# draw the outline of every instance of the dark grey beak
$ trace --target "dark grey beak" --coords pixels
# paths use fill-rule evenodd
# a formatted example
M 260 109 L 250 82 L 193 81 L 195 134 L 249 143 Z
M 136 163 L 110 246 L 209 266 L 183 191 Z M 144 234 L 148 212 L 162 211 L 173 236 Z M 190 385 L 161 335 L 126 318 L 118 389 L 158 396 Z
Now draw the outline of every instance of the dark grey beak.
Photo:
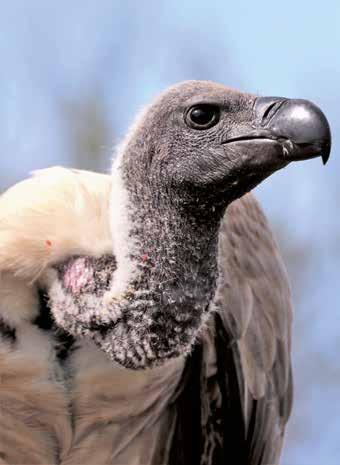
M 260 97 L 255 100 L 253 111 L 253 130 L 244 134 L 229 138 L 225 143 L 232 142 L 238 140 L 267 139 L 279 142 L 282 145 L 284 158 L 286 162 L 303 160 L 321 156 L 324 164 L 328 161 L 331 148 L 331 134 L 328 122 L 322 111 L 310 101 L 299 99 L 286 99 L 278 97 Z
M 314 104 L 308 100 L 296 99 L 287 99 L 267 97 L 257 98 L 254 109 L 255 118 L 261 128 L 269 131 L 275 139 L 285 139 L 293 144 L 292 150 L 290 150 L 289 158 L 292 160 L 301 160 L 321 156 L 324 164 L 328 161 L 331 147 L 331 134 L 328 122 L 322 111 Z

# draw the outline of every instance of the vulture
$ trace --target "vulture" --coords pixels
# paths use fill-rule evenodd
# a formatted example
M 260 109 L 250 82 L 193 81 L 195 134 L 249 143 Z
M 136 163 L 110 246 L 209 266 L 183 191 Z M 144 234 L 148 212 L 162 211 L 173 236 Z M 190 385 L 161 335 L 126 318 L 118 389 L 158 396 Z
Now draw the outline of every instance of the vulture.
M 321 156 L 325 164 L 330 154 L 331 135 L 327 119 L 318 107 L 306 100 L 256 96 L 207 81 L 185 81 L 169 88 L 141 113 L 118 148 L 110 175 L 58 167 L 42 170 L 4 192 L 0 198 L 0 456 L 1 464 L 106 465 L 277 465 L 292 401 L 292 379 L 290 358 L 292 306 L 288 278 L 280 253 L 262 210 L 250 191 L 274 172 L 293 162 Z

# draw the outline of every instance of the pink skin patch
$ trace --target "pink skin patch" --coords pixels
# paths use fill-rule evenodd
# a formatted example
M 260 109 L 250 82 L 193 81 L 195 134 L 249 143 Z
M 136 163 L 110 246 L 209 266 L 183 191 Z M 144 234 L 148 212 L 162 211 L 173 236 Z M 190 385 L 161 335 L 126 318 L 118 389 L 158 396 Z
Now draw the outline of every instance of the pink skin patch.
M 78 293 L 82 291 L 86 285 L 88 285 L 93 279 L 93 268 L 88 266 L 86 258 L 80 257 L 70 262 L 67 266 L 64 274 L 63 279 L 64 286 L 68 289 L 73 293 Z

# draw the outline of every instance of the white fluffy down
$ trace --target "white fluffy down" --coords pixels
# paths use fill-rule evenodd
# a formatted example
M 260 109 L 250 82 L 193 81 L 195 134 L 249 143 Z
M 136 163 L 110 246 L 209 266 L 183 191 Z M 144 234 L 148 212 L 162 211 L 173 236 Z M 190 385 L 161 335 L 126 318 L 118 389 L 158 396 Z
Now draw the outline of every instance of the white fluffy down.
M 112 242 L 108 218 L 111 183 L 111 176 L 89 172 L 56 167 L 35 172 L 34 176 L 15 185 L 0 197 L 0 315 L 6 316 L 7 321 L 18 318 L 18 312 L 22 312 L 22 317 L 28 317 L 36 312 L 36 292 L 33 284 L 39 279 L 44 279 L 44 272 L 51 265 L 71 255 L 84 253 L 97 256 L 112 251 Z M 14 315 L 9 314 L 9 308 Z
M 89 172 L 55 167 L 35 172 L 33 177 L 16 184 L 0 197 L 0 270 L 12 271 L 15 275 L 32 280 L 36 279 L 46 267 L 53 263 L 61 260 L 67 255 L 81 253 L 101 254 L 111 250 L 111 237 L 109 229 L 108 214 L 109 193 L 111 188 L 111 176 Z

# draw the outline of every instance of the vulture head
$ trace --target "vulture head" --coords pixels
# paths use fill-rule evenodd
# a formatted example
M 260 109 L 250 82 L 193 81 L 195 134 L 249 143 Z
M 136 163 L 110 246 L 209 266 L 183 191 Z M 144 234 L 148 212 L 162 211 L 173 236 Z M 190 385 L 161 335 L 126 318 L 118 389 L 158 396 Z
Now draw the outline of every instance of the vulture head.
M 123 366 L 134 369 L 152 367 L 188 353 L 211 313 L 218 279 L 218 246 L 220 222 L 228 205 L 249 191 L 274 172 L 291 162 L 321 156 L 326 163 L 330 150 L 330 131 L 326 118 L 318 107 L 308 101 L 273 97 L 260 97 L 240 92 L 212 82 L 188 81 L 171 87 L 141 114 L 120 147 L 113 166 L 111 204 L 109 212 L 114 252 L 103 259 L 74 258 L 58 266 L 58 278 L 50 290 L 51 308 L 57 323 L 73 335 L 91 338 L 110 357 Z M 95 267 L 98 279 L 95 289 L 85 285 L 86 279 L 79 279 L 79 272 L 83 276 Z
M 322 155 L 324 162 L 328 159 L 330 147 L 330 134 L 327 121 L 321 111 L 312 102 L 273 97 L 264 98 L 236 91 L 211 82 L 191 82 L 182 83 L 167 90 L 141 115 L 124 148 L 123 162 L 126 181 L 141 196 L 152 190 L 152 197 L 156 196 L 155 192 L 166 192 L 165 200 L 182 205 L 190 204 L 191 209 L 220 205 L 223 209 L 232 200 L 241 196 L 275 171 L 285 166 L 290 162 Z

